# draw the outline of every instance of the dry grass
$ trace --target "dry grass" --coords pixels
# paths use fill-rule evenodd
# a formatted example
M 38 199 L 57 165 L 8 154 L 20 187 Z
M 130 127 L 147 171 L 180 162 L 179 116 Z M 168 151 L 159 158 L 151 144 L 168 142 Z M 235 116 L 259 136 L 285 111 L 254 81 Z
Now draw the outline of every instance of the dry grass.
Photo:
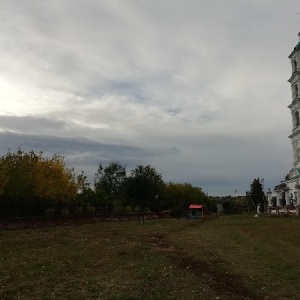
M 194 220 L 164 220 L 146 221 L 144 225 L 136 222 L 105 222 L 89 225 L 53 227 L 0 231 L 0 299 L 299 299 L 300 283 L 298 279 L 300 275 L 300 218 L 257 218 L 242 216 L 227 216 L 204 221 Z

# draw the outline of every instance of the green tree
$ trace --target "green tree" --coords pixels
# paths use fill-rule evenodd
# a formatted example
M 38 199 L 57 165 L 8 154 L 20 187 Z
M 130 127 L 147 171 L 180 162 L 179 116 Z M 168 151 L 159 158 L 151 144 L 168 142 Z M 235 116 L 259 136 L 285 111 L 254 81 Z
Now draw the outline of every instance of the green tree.
M 78 195 L 78 204 L 89 205 L 96 206 L 97 204 L 96 199 L 96 195 L 94 190 L 89 187 L 85 189 L 80 193 Z
M 86 205 L 93 205 L 94 207 L 96 198 L 95 192 L 90 186 L 90 182 L 87 180 L 87 176 L 85 175 L 83 171 L 81 171 L 81 174 L 77 176 L 78 191 L 77 198 L 77 203 L 81 205 L 83 204 Z
M 177 183 L 169 182 L 166 186 L 164 200 L 165 198 L 164 207 L 171 210 L 172 214 L 177 217 L 182 216 L 187 209 L 190 204 L 203 204 L 207 205 L 207 198 L 205 194 L 200 187 L 195 187 L 188 183 Z
M 103 167 L 100 162 L 96 175 L 95 173 L 95 181 L 94 181 L 96 197 L 99 203 L 106 205 L 111 205 L 116 207 L 121 205 L 123 197 L 124 191 L 124 185 L 127 177 L 126 172 L 126 166 L 122 166 L 119 162 L 111 161 L 107 167 Z
M 86 190 L 90 189 L 90 183 L 87 178 L 87 177 L 84 173 L 84 171 L 81 171 L 81 175 L 80 173 L 77 177 L 78 191 L 78 193 L 82 193 Z
M 165 185 L 162 179 L 162 174 L 157 173 L 156 169 L 148 165 L 139 165 L 133 170 L 128 178 L 126 187 L 127 203 L 133 207 L 138 206 L 143 212 L 147 206 L 151 210 L 155 210 L 160 208 L 160 203 Z
M 257 206 L 259 203 L 260 205 L 260 209 L 263 210 L 264 208 L 264 196 L 263 187 L 260 179 L 258 177 L 256 180 L 255 178 L 250 186 L 250 194 L 251 200 L 252 200 L 254 205 Z

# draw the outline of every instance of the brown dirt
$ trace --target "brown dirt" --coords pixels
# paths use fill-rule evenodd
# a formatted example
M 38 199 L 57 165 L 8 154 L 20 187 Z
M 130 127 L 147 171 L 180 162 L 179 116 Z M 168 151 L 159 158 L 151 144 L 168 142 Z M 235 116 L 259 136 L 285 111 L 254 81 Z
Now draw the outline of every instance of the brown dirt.
M 163 235 L 157 233 L 146 239 L 151 245 L 154 250 L 164 253 L 180 268 L 192 272 L 206 282 L 210 289 L 214 291 L 222 300 L 227 299 L 236 299 L 251 300 L 249 299 L 259 300 L 268 299 L 268 298 L 256 292 L 248 287 L 245 282 L 246 280 L 236 275 L 226 271 L 222 265 L 224 262 L 220 260 L 215 260 L 212 262 L 208 262 L 199 258 L 196 259 L 190 256 L 186 253 L 167 244 L 166 240 L 164 239 Z

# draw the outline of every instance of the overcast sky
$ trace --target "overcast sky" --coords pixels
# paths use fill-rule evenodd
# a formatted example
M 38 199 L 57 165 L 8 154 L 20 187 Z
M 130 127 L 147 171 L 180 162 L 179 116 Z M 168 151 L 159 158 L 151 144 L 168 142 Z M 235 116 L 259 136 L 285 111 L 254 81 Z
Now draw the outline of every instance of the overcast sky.
M 50 156 L 55 153 L 65 156 L 68 166 L 75 167 L 76 172 L 85 171 L 91 182 L 100 162 L 105 166 L 113 159 L 127 166 L 128 172 L 138 164 L 149 164 L 162 174 L 164 180 L 200 186 L 209 195 L 245 194 L 254 178 L 264 178 L 266 190 L 278 184 L 292 167 L 292 148 L 288 136 L 293 128 L 288 107 L 292 100 L 291 89 L 287 80 L 291 74 L 289 55 L 299 40 L 300 22 L 300 3 L 295 0 L 116 0 L 53 0 L 49 1 L 31 0 L 0 0 L 0 155 L 6 154 L 9 148 L 13 151 L 19 149 L 41 151 Z

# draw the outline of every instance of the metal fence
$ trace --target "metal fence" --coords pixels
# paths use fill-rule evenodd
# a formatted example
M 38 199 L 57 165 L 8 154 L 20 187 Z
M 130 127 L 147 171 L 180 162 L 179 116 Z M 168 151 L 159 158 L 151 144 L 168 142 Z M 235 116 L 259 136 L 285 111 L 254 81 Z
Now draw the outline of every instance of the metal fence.
M 108 215 L 112 213 L 112 209 L 111 205 L 100 205 L 96 206 L 75 204 L 64 204 L 60 202 L 56 204 L 29 203 L 19 203 L 13 201 L 9 202 L 0 204 L 0 218 L 12 218 L 35 217 L 56 217 L 60 216 L 65 217 L 69 216 L 86 215 L 95 214 Z
M 0 229 L 17 228 L 47 226 L 64 225 L 75 224 L 92 223 L 100 221 L 136 220 L 141 221 L 148 219 L 166 218 L 170 217 L 170 213 L 167 211 L 145 212 L 123 213 L 113 213 L 112 206 L 108 205 L 97 206 L 85 205 L 65 204 L 59 203 L 55 205 L 47 205 L 38 203 L 30 204 L 19 203 L 11 202 L 12 203 L 0 204 Z

